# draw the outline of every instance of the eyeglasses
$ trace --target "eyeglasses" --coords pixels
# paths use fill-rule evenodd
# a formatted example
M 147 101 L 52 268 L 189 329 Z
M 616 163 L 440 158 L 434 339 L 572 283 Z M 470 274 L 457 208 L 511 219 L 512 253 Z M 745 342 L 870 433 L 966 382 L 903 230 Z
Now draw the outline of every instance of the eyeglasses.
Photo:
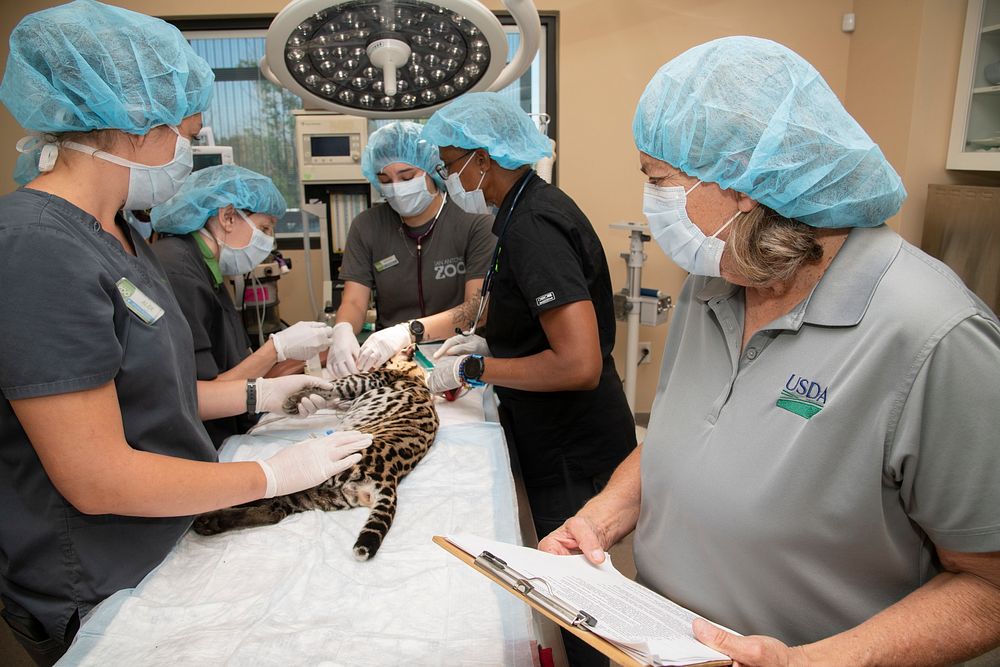
M 449 175 L 449 171 L 448 170 L 449 166 L 475 152 L 475 149 L 468 151 L 454 159 L 435 166 L 436 173 L 443 179 L 447 179 Z

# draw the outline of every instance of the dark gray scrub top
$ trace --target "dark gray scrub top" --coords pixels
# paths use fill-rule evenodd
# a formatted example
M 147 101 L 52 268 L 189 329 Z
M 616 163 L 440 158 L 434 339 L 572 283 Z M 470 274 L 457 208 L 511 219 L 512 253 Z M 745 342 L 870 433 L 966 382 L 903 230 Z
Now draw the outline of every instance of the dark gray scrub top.
M 220 374 L 233 368 L 251 354 L 250 342 L 240 314 L 224 284 L 217 285 L 195 238 L 196 233 L 179 236 L 166 235 L 159 238 L 152 247 L 165 272 L 191 330 L 198 380 L 212 381 Z M 256 422 L 243 415 L 204 421 L 207 430 L 215 446 L 219 448 L 227 436 L 245 432 Z
M 382 328 L 422 316 L 419 306 L 418 294 L 416 241 L 406 236 L 401 218 L 388 204 L 379 204 L 358 215 L 351 223 L 339 277 L 376 290 L 377 306 L 377 328 Z M 496 241 L 491 230 L 493 216 L 468 214 L 449 200 L 445 204 L 433 231 L 422 243 L 422 280 L 426 314 L 431 315 L 450 309 L 464 302 L 466 280 L 484 278 Z M 427 229 L 428 224 L 409 231 L 416 234 Z
M 883 227 L 853 230 L 809 299 L 755 335 L 741 352 L 744 313 L 743 290 L 717 278 L 692 277 L 685 283 L 670 330 L 642 458 L 642 502 L 634 546 L 640 580 L 661 594 L 741 633 L 772 635 L 792 645 L 812 642 L 851 628 L 906 596 L 940 572 L 934 545 L 957 552 L 1000 551 L 1000 325 L 986 306 L 945 266 Z
M 124 222 L 118 224 L 131 238 L 137 256 L 132 256 L 91 216 L 59 197 L 23 188 L 0 199 L 0 284 L 3 288 L 0 338 L 5 346 L 0 361 L 0 481 L 0 591 L 40 619 L 51 637 L 62 637 L 74 612 L 82 614 L 117 590 L 134 586 L 162 560 L 191 523 L 190 517 L 142 518 L 111 515 L 89 516 L 79 512 L 54 488 L 12 409 L 10 401 L 92 389 L 113 381 L 117 391 L 126 441 L 137 450 L 201 461 L 216 461 L 216 452 L 199 418 L 193 345 L 190 330 L 163 272 L 147 243 Z M 155 323 L 147 324 L 127 307 L 115 284 L 124 276 L 165 311 Z M 72 444 L 86 449 L 87 441 Z

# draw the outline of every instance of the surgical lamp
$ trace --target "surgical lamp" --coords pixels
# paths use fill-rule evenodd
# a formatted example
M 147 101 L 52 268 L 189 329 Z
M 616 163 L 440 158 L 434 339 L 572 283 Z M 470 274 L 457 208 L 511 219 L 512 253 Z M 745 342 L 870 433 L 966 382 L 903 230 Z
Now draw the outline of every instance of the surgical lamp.
M 506 35 L 497 17 L 477 0 L 293 0 L 275 17 L 267 33 L 265 51 L 259 67 L 266 78 L 300 96 L 308 108 L 326 109 L 369 118 L 425 117 L 465 92 L 500 90 L 519 78 L 529 67 L 537 51 L 541 33 L 539 16 L 531 0 L 502 0 L 521 32 L 521 44 L 510 64 L 505 65 L 508 52 Z

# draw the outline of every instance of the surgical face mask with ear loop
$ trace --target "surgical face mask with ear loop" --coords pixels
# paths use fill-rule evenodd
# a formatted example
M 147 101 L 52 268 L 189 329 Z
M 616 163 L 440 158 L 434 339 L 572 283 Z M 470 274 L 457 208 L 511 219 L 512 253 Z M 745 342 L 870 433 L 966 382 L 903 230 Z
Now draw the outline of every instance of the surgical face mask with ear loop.
M 175 194 L 193 170 L 193 158 L 191 142 L 179 133 L 176 127 L 169 128 L 177 135 L 173 159 L 166 164 L 153 166 L 137 163 L 89 146 L 70 141 L 62 141 L 61 145 L 72 150 L 89 154 L 100 159 L 129 168 L 129 180 L 128 193 L 123 208 L 127 210 L 145 210 L 163 203 Z
M 429 192 L 426 182 L 426 177 L 422 174 L 407 181 L 380 184 L 380 188 L 383 195 L 390 207 L 403 217 L 412 217 L 424 212 L 434 199 L 434 195 Z
M 486 203 L 484 193 L 480 188 L 485 177 L 484 171 L 476 188 L 471 193 L 465 190 L 460 179 L 461 174 L 471 161 L 475 154 L 474 152 L 459 171 L 448 176 L 445 183 L 449 196 L 460 208 L 469 213 L 476 214 L 488 214 L 490 210 Z
M 687 195 L 699 185 L 700 181 L 687 190 L 680 186 L 662 187 L 648 183 L 644 185 L 643 211 L 650 226 L 651 233 L 666 254 L 679 266 L 690 273 L 703 276 L 716 277 L 721 276 L 721 258 L 726 244 L 716 237 L 731 224 L 740 213 L 735 214 L 711 236 L 706 236 L 689 218 L 686 209 Z
M 235 248 L 227 244 L 220 238 L 214 237 L 220 248 L 219 263 L 220 272 L 224 275 L 233 276 L 246 274 L 266 259 L 273 249 L 274 245 L 274 239 L 260 230 L 247 216 L 237 209 L 237 213 L 252 229 L 251 239 L 245 247 Z M 208 234 L 207 230 L 202 228 L 202 233 Z

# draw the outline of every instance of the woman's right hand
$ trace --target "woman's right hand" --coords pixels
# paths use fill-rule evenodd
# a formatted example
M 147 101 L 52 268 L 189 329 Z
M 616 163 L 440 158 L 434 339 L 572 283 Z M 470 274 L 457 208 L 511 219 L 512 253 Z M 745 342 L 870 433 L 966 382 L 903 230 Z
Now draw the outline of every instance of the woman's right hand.
M 603 563 L 605 557 L 605 549 L 599 536 L 599 532 L 596 525 L 589 519 L 579 514 L 567 520 L 564 524 L 544 538 L 539 542 L 538 550 L 557 555 L 569 555 L 583 553 L 590 562 L 597 564 Z
M 356 464 L 362 458 L 358 452 L 371 444 L 373 436 L 356 431 L 343 431 L 319 438 L 306 440 L 285 448 L 266 460 L 257 461 L 264 473 L 267 483 L 264 498 L 270 498 L 312 488 Z
M 333 341 L 329 349 L 326 366 L 334 377 L 341 378 L 358 373 L 358 358 L 360 351 L 360 346 L 353 330 L 353 325 L 349 322 L 340 322 L 333 327 Z

